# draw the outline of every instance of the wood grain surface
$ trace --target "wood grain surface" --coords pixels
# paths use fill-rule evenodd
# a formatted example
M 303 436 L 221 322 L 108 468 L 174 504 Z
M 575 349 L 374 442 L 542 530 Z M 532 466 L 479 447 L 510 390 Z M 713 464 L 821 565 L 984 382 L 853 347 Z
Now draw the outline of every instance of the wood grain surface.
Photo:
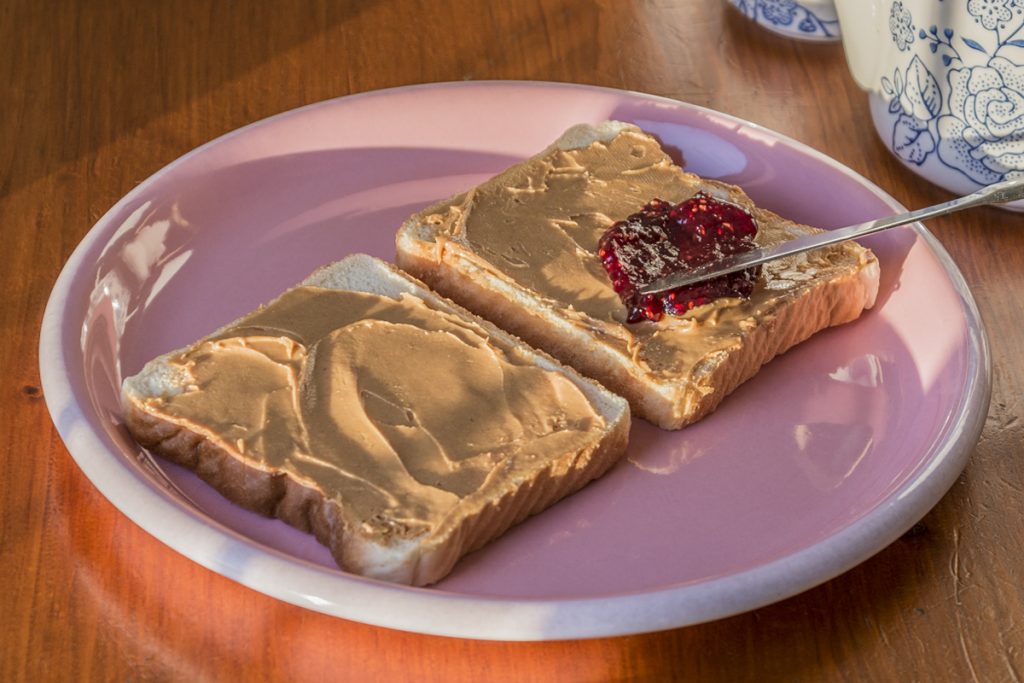
M 875 138 L 864 96 L 848 75 L 840 45 L 798 44 L 762 31 L 716 0 L 424 0 L 233 2 L 199 1 L 10 0 L 0 4 L 0 240 L 3 248 L 0 369 L 0 679 L 19 681 L 107 680 L 602 681 L 630 680 L 943 681 L 1020 681 L 1024 674 L 1024 423 L 1020 417 L 1024 392 L 1024 217 L 988 208 L 940 220 L 931 224 L 970 282 L 991 335 L 994 390 L 988 423 L 965 472 L 941 502 L 910 534 L 846 574 L 792 599 L 743 615 L 673 631 L 604 640 L 519 644 L 429 637 L 365 626 L 276 602 L 196 565 L 153 539 L 111 506 L 79 471 L 51 424 L 41 393 L 36 345 L 45 302 L 61 266 L 94 222 L 124 194 L 163 165 L 216 136 L 261 118 L 322 99 L 402 84 L 469 79 L 531 79 L 580 82 L 659 94 L 743 117 L 807 143 L 870 178 L 908 206 L 925 206 L 950 196 L 907 172 Z

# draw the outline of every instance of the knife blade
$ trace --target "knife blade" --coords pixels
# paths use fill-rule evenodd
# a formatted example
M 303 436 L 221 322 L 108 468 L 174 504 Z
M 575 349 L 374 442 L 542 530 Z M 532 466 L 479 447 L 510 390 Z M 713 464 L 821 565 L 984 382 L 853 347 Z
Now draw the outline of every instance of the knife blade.
M 757 266 L 767 262 L 873 234 L 881 231 L 979 206 L 1013 201 L 1024 198 L 1024 177 L 990 185 L 968 195 L 933 206 L 832 230 L 805 236 L 768 247 L 761 247 L 749 251 L 731 255 L 690 270 L 671 273 L 640 287 L 640 294 L 654 294 L 693 284 Z

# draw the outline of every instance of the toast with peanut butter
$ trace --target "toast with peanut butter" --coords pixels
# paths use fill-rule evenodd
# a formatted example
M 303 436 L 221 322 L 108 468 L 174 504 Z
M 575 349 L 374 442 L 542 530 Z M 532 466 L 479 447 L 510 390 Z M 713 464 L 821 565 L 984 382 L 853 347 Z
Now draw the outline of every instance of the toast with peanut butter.
M 354 255 L 321 270 L 268 304 L 183 349 L 159 356 L 122 384 L 122 401 L 127 428 L 142 446 L 192 470 L 233 502 L 314 534 L 345 571 L 394 582 L 425 586 L 444 577 L 461 556 L 488 543 L 513 525 L 542 510 L 604 473 L 625 451 L 631 414 L 625 400 L 432 292 L 388 264 L 365 255 Z
M 689 174 L 673 162 L 655 139 L 632 124 L 610 121 L 596 126 L 581 125 L 571 128 L 549 148 L 472 189 L 423 210 L 405 222 L 396 235 L 397 264 L 444 295 L 598 381 L 630 402 L 633 413 L 667 429 L 679 429 L 707 415 L 730 393 L 773 358 L 824 328 L 852 321 L 875 302 L 879 277 L 879 263 L 872 252 L 851 242 L 775 261 L 734 278 L 658 298 L 638 299 L 628 275 L 644 275 L 648 281 L 678 260 L 702 250 L 711 232 L 732 240 L 711 245 L 715 249 L 766 246 L 817 231 L 755 206 L 740 188 Z M 640 230 L 646 220 L 676 240 L 669 254 Z M 752 228 L 742 236 L 735 218 L 743 217 Z M 642 261 L 623 266 L 619 257 Z

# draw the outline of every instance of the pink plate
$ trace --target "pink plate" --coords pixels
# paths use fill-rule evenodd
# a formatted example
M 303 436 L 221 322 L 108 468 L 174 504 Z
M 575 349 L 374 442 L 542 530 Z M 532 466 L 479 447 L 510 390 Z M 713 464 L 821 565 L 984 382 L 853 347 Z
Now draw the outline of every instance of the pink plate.
M 759 204 L 802 222 L 833 228 L 903 209 L 873 184 L 818 152 L 753 124 L 698 107 L 647 95 L 566 84 L 472 81 L 394 89 L 328 101 L 279 115 L 224 136 L 176 160 L 134 189 L 100 220 L 74 252 L 53 289 L 42 326 L 40 360 L 45 395 L 54 422 L 78 465 L 111 503 L 168 546 L 217 572 L 278 599 L 345 618 L 406 630 L 471 638 L 530 640 L 607 636 L 664 629 L 719 618 L 782 599 L 832 578 L 891 543 L 939 500 L 960 473 L 980 433 L 989 400 L 989 361 L 984 331 L 968 287 L 942 247 L 921 226 L 890 231 L 865 241 L 881 260 L 883 277 L 878 305 L 855 323 L 824 332 L 769 364 L 710 417 L 683 432 L 665 432 L 637 421 L 628 457 L 602 479 L 463 560 L 446 580 L 427 590 L 402 587 L 343 574 L 310 536 L 236 508 L 186 471 L 151 458 L 128 438 L 119 419 L 117 391 L 122 375 L 136 373 L 147 359 L 199 337 L 276 295 L 322 264 L 361 250 L 391 260 L 394 230 L 411 212 L 468 187 L 543 148 L 571 124 L 623 118 L 655 134 L 696 173 L 742 185 Z

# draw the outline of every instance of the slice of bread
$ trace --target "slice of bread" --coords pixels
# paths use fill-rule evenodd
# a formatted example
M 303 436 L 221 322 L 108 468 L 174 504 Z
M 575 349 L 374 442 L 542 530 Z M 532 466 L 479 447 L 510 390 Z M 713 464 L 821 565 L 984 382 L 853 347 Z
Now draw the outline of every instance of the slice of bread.
M 127 428 L 142 446 L 192 470 L 233 502 L 316 535 L 345 571 L 395 582 L 426 586 L 444 577 L 461 556 L 491 541 L 513 525 L 542 510 L 604 473 L 625 452 L 630 422 L 629 406 L 623 399 L 432 292 L 390 265 L 366 255 L 354 255 L 318 271 L 271 303 L 182 350 L 159 356 L 122 384 L 122 401 Z
M 675 165 L 653 137 L 629 123 L 610 121 L 596 126 L 580 125 L 570 129 L 548 149 L 472 189 L 421 211 L 402 225 L 396 236 L 397 264 L 448 297 L 598 381 L 629 400 L 633 413 L 667 429 L 678 429 L 707 415 L 735 388 L 754 375 L 763 364 L 821 329 L 853 320 L 874 303 L 879 279 L 879 263 L 871 252 L 852 242 L 766 264 L 749 300 L 725 299 L 697 308 L 682 317 L 667 316 L 660 322 L 625 323 L 626 309 L 616 295 L 597 256 L 598 240 L 612 223 L 640 210 L 653 197 L 676 204 L 702 191 L 746 208 L 759 225 L 755 241 L 763 246 L 817 231 L 758 208 L 739 188 L 693 175 Z

